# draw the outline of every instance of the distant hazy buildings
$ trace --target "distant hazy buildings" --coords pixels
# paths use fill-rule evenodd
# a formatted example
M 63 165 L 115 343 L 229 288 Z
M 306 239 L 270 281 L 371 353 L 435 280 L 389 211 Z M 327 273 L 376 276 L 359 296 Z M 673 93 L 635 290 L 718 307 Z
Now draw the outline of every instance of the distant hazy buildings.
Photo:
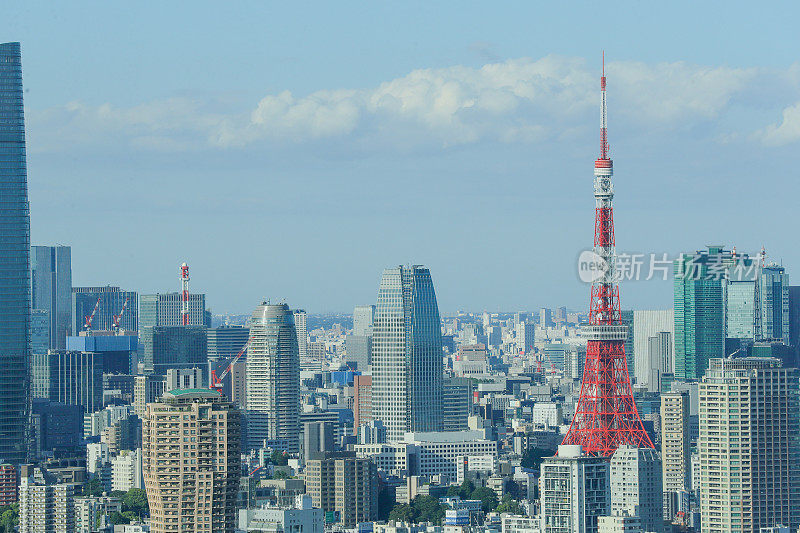
M 781 367 L 778 359 L 745 357 L 730 359 L 712 359 L 699 389 L 700 408 L 699 469 L 701 518 L 704 532 L 727 532 L 731 531 L 754 532 L 781 524 L 795 531 L 800 524 L 800 507 L 797 503 L 800 492 L 800 444 L 797 437 L 800 432 L 800 386 L 797 369 Z
M 27 370 L 30 336 L 31 283 L 30 278 L 30 228 L 27 180 L 22 76 L 20 44 L 16 42 L 0 44 L 0 125 L 0 210 L 3 214 L 0 224 L 0 365 L 3 370 L 0 379 L 0 461 L 15 463 L 24 462 L 27 450 L 26 437 L 28 389 Z
M 97 306 L 97 310 L 92 322 L 92 329 L 96 331 L 112 331 L 115 317 L 121 313 L 124 305 L 125 309 L 120 319 L 119 329 L 134 332 L 139 330 L 139 307 L 138 294 L 133 291 L 125 291 L 115 286 L 99 286 L 97 287 L 72 287 L 72 303 L 71 307 L 72 321 L 71 327 L 73 335 L 77 335 L 85 329 L 86 317 L 92 314 L 93 309 Z
M 375 418 L 381 420 L 386 427 L 388 440 L 400 440 L 406 431 L 438 431 L 442 429 L 442 382 L 443 378 L 442 343 L 439 312 L 431 276 L 427 268 L 415 265 L 399 267 L 385 270 L 380 283 L 375 313 L 373 347 L 373 410 Z
M 182 308 L 182 296 L 180 292 L 145 294 L 140 296 L 139 319 L 141 328 L 160 326 L 178 326 L 183 325 Z M 205 294 L 199 293 L 190 293 L 188 302 L 189 314 L 189 321 L 187 325 L 211 327 L 211 314 L 206 308 L 206 301 Z
M 637 310 L 633 311 L 634 322 L 633 335 L 634 352 L 635 356 L 634 371 L 637 385 L 647 386 L 650 391 L 657 391 L 658 383 L 653 383 L 654 379 L 658 380 L 658 376 L 664 372 L 672 373 L 674 369 L 674 359 L 672 355 L 674 351 L 674 310 Z M 669 357 L 658 360 L 656 355 L 650 353 L 650 339 L 664 332 L 669 333 L 669 346 L 665 350 L 665 354 Z
M 535 325 L 531 320 L 517 324 L 516 331 L 516 344 L 518 353 L 523 354 L 532 354 L 535 341 Z
M 143 468 L 145 485 L 150 509 L 150 525 L 152 533 L 176 533 L 185 531 L 234 532 L 236 525 L 236 503 L 240 474 L 240 412 L 218 392 L 210 389 L 177 389 L 164 394 L 160 402 L 149 404 L 143 421 Z
M 375 310 L 375 305 L 355 306 L 353 317 L 353 334 L 346 337 L 346 347 L 347 361 L 356 363 L 358 370 L 364 372 L 368 370 L 371 364 L 372 358 L 373 330 Z
M 259 448 L 265 444 L 295 452 L 299 451 L 300 413 L 300 366 L 297 336 L 293 313 L 286 304 L 272 305 L 265 303 L 256 308 L 252 315 L 250 330 L 251 341 L 246 364 L 246 397 L 248 424 L 248 447 Z
M 32 309 L 45 310 L 48 316 L 48 323 L 49 349 L 65 349 L 66 337 L 71 334 L 71 294 L 72 286 L 71 263 L 71 248 L 67 246 L 31 246 L 31 285 Z

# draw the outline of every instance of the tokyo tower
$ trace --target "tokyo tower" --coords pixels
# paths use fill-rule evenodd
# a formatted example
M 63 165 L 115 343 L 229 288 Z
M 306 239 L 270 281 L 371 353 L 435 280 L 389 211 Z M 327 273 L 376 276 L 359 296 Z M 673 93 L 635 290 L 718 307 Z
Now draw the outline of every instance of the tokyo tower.
M 627 327 L 621 323 L 619 288 L 615 280 L 615 243 L 612 200 L 613 196 L 613 164 L 608 152 L 606 108 L 606 80 L 603 61 L 603 71 L 601 79 L 601 133 L 600 156 L 594 163 L 595 224 L 594 249 L 597 262 L 603 266 L 592 282 L 588 325 L 583 325 L 582 334 L 587 340 L 587 351 L 580 394 L 572 424 L 562 444 L 582 445 L 584 452 L 599 456 L 611 456 L 620 445 L 626 444 L 638 447 L 654 448 L 643 426 L 633 398 L 629 374 L 627 369 L 624 343 L 627 336 Z

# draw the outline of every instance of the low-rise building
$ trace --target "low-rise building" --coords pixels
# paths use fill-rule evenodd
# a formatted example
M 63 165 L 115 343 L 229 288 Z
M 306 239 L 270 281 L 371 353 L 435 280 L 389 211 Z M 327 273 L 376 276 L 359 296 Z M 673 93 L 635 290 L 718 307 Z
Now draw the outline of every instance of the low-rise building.
M 324 533 L 324 513 L 322 509 L 312 507 L 311 499 L 308 495 L 298 496 L 296 504 L 292 507 L 270 507 L 251 509 L 240 509 L 238 516 L 238 530 L 247 533 L 258 533 L 267 532 L 274 533 Z

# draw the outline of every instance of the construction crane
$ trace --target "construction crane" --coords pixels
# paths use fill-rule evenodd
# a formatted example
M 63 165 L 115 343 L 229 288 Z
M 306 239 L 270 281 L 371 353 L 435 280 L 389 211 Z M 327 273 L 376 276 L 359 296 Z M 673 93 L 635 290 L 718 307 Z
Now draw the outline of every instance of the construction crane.
M 85 323 L 84 327 L 86 331 L 91 331 L 92 325 L 93 320 L 99 307 L 101 301 L 102 293 L 98 298 L 96 303 L 90 315 L 85 316 Z
M 113 316 L 112 327 L 113 330 L 116 331 L 118 330 L 120 323 L 129 301 L 129 298 L 126 298 L 122 307 L 119 314 Z
M 212 370 L 210 378 L 210 383 L 209 388 L 221 392 L 223 385 L 222 381 L 231 371 L 233 366 L 242 356 L 247 350 L 252 340 L 250 336 L 245 344 L 239 352 L 230 362 L 220 375 L 218 377 L 216 370 Z

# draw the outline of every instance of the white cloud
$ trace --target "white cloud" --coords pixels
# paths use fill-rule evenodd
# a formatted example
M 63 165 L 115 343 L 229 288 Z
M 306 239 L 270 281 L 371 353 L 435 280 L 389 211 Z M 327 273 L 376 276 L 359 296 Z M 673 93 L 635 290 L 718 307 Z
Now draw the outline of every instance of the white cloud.
M 451 146 L 485 141 L 534 143 L 562 137 L 564 133 L 595 127 L 598 101 L 598 73 L 581 59 L 550 56 L 538 60 L 516 59 L 487 64 L 479 68 L 461 66 L 415 70 L 406 75 L 366 89 L 321 90 L 302 97 L 287 91 L 263 97 L 251 112 L 222 112 L 212 102 L 186 98 L 167 99 L 125 108 L 106 104 L 94 107 L 78 102 L 30 115 L 33 133 L 48 138 L 44 145 L 122 141 L 133 147 L 169 150 L 198 149 L 247 145 L 260 142 L 299 143 L 330 139 L 381 144 Z M 616 62 L 607 66 L 611 104 L 612 122 L 624 120 L 641 129 L 656 127 L 681 127 L 715 119 L 728 111 L 734 98 L 758 82 L 760 70 L 697 66 L 681 62 L 650 65 L 638 62 Z M 800 113 L 796 106 L 785 111 L 783 124 L 764 134 L 779 139 L 800 138 Z
M 772 146 L 780 146 L 799 141 L 800 139 L 800 102 L 785 108 L 782 115 L 782 120 L 780 124 L 772 124 L 760 131 L 756 133 L 756 137 L 760 139 L 765 145 Z

